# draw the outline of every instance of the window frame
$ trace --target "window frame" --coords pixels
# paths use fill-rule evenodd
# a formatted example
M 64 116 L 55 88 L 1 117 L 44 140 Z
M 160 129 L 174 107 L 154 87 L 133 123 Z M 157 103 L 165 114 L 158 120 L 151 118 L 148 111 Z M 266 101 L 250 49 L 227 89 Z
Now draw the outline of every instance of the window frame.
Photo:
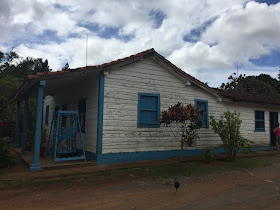
M 85 123 L 86 125 L 86 108 L 87 98 L 80 98 L 82 99 L 78 100 L 78 105 L 79 119 L 81 128 L 81 132 L 84 133 L 86 132 L 85 127 L 86 129 Z M 84 100 L 84 111 L 83 113 L 79 112 L 82 110 L 81 105 L 81 104 Z M 84 116 L 83 119 L 81 118 L 81 114 L 85 115 Z
M 160 94 L 154 93 L 144 93 L 138 92 L 138 114 L 137 127 L 140 128 L 159 128 L 160 126 L 160 118 L 159 120 L 160 114 Z M 157 119 L 157 124 L 150 124 L 146 123 L 146 124 L 140 121 L 141 117 L 141 111 L 153 111 L 157 112 L 158 120 Z M 141 96 L 157 97 L 157 106 L 156 110 L 146 109 L 141 108 L 141 103 L 140 105 L 141 100 Z
M 45 125 L 48 125 L 49 119 L 49 105 L 46 105 L 45 114 Z
M 209 128 L 209 123 L 208 108 L 208 100 L 196 99 L 194 99 L 195 103 L 195 107 L 197 110 L 197 103 L 200 102 L 205 103 L 206 104 L 206 108 L 205 112 L 206 116 L 206 125 L 204 126 L 200 126 L 200 128 Z
M 265 110 L 254 110 L 255 125 L 255 132 L 266 132 L 265 129 Z M 256 119 L 256 112 L 263 112 L 263 120 Z M 257 128 L 256 125 L 257 123 L 255 122 L 263 122 L 264 127 L 262 128 Z

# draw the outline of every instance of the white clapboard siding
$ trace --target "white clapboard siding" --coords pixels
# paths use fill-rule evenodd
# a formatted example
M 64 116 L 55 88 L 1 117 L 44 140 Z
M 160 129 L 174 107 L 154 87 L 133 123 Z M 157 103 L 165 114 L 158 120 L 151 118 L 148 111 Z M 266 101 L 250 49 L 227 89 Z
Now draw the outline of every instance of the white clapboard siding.
M 194 99 L 208 100 L 208 108 L 209 114 L 217 118 L 224 112 L 228 110 L 232 111 L 236 110 L 241 113 L 240 117 L 243 122 L 241 131 L 245 138 L 255 141 L 257 146 L 270 146 L 269 117 L 269 110 L 280 110 L 275 107 L 268 107 L 264 105 L 259 105 L 242 103 L 222 102 L 217 102 L 217 97 L 195 85 L 186 86 L 184 82 L 176 77 L 166 69 L 150 58 L 147 58 L 143 60 L 109 72 L 105 77 L 104 107 L 103 126 L 103 136 L 102 153 L 134 152 L 153 151 L 159 151 L 179 149 L 179 144 L 178 139 L 180 139 L 179 132 L 176 133 L 177 140 L 170 129 L 162 124 L 160 128 L 137 128 L 138 102 L 138 92 L 149 93 L 160 93 L 161 111 L 165 110 L 179 101 L 185 104 L 191 103 L 194 104 Z M 218 135 L 210 129 L 201 128 L 198 132 L 200 137 L 191 149 L 197 149 L 209 147 L 221 147 L 222 143 Z M 255 132 L 254 111 L 258 109 L 265 110 L 265 126 L 266 132 Z
M 86 126 L 85 129 L 85 133 L 82 133 L 83 140 L 84 142 L 85 150 L 95 153 L 96 151 L 97 128 L 98 112 L 98 101 L 99 81 L 99 77 L 98 73 L 90 75 L 92 76 L 85 78 L 77 84 L 73 85 L 69 87 L 57 90 L 55 96 L 46 96 L 44 100 L 44 105 L 43 124 L 45 128 L 49 131 L 51 123 L 53 117 L 53 113 L 55 106 L 59 106 L 61 110 L 63 104 L 67 104 L 67 109 L 73 111 L 78 111 L 78 101 L 85 97 L 86 99 L 86 117 L 85 121 Z M 44 122 L 45 118 L 45 109 L 48 104 L 50 106 L 49 111 L 49 125 L 45 126 Z M 81 141 L 80 140 L 79 134 L 77 140 L 77 142 Z M 69 118 L 68 121 L 69 124 Z

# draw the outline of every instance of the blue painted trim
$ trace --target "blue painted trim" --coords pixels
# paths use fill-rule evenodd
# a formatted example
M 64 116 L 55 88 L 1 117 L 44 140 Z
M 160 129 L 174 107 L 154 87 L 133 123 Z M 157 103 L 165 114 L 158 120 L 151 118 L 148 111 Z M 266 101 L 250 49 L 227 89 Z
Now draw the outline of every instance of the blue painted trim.
M 45 86 L 46 84 L 46 80 L 41 80 L 40 82 L 40 86 Z
M 18 135 L 19 137 L 19 129 L 20 113 L 20 103 L 18 100 L 17 104 L 16 113 L 16 124 L 15 139 L 14 148 L 18 148 L 20 147 L 19 144 Z
M 102 144 L 103 126 L 103 118 L 104 100 L 104 89 L 105 79 L 104 72 L 100 72 L 99 77 L 99 88 L 98 105 L 98 117 L 97 134 L 96 152 L 96 154 L 102 154 Z
M 24 110 L 24 114 L 23 125 L 22 138 L 21 153 L 23 156 L 25 153 L 25 147 L 26 143 L 27 131 L 28 115 L 28 96 L 25 97 Z
M 197 102 L 201 102 L 206 103 L 206 111 L 205 109 L 206 115 L 206 127 L 202 126 L 201 128 L 209 128 L 209 121 L 208 112 L 209 114 L 208 109 L 208 100 L 194 99 L 195 104 L 195 108 L 197 108 Z
M 179 150 L 169 150 L 167 151 L 155 151 L 141 152 L 121 153 L 96 154 L 96 160 L 98 165 L 107 164 L 113 164 L 117 163 L 130 162 L 148 160 L 164 159 L 171 158 L 177 158 L 179 153 Z M 204 155 L 205 150 L 203 149 L 195 149 L 193 150 L 187 150 L 184 152 L 184 156 Z M 271 147 L 253 147 L 252 146 L 251 151 L 271 150 Z M 222 147 L 218 148 L 214 148 L 211 153 L 214 154 L 224 153 L 224 149 L 225 148 Z
M 33 172 L 42 170 L 40 164 L 35 164 L 33 163 L 29 168 L 30 171 Z
M 144 93 L 138 92 L 138 117 L 137 124 L 138 128 L 150 128 L 148 127 L 156 128 L 160 127 L 160 119 L 159 121 L 160 115 L 160 94 L 150 93 Z M 144 109 L 141 109 L 141 96 L 148 96 L 157 97 L 157 110 L 153 109 L 153 110 L 151 108 L 151 112 L 152 111 L 157 111 L 158 119 L 158 120 L 157 124 L 145 124 L 140 121 L 141 117 L 141 111 Z M 145 109 L 145 111 L 148 111 L 148 109 Z
M 81 155 L 83 156 L 74 157 L 60 158 L 55 158 L 55 162 L 59 161 L 63 161 L 76 160 L 85 159 L 85 155 Z
M 85 150 L 85 152 L 86 160 L 90 160 L 91 161 L 96 160 L 96 155 L 97 157 L 96 153 L 90 152 Z M 81 153 L 84 151 L 81 149 L 77 148 L 77 153 Z
M 271 147 L 253 147 L 249 149 L 252 151 L 260 151 L 269 150 L 273 150 L 273 148 Z
M 41 80 L 38 88 L 37 103 L 36 123 L 35 137 L 34 154 L 33 159 L 33 163 L 30 167 L 31 172 L 32 171 L 36 171 L 41 170 L 41 167 L 39 163 L 40 151 L 41 133 L 42 118 L 43 106 L 44 89 L 45 83 L 46 85 L 46 80 Z
M 255 116 L 255 132 L 265 132 L 265 110 L 254 110 Z M 259 118 L 257 121 L 256 117 L 256 112 L 263 112 L 264 119 L 263 120 L 259 120 Z M 264 122 L 264 127 L 262 128 L 256 128 L 256 122 L 258 121 L 263 122 Z

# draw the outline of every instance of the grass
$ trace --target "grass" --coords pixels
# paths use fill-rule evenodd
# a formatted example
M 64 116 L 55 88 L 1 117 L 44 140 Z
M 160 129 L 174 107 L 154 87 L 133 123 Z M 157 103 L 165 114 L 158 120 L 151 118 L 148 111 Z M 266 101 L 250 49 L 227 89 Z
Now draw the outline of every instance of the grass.
M 51 185 L 58 184 L 62 185 L 66 187 L 72 184 L 72 183 L 85 182 L 95 183 L 96 185 L 104 183 L 102 181 L 106 180 L 115 179 L 119 176 L 124 175 L 138 176 L 146 178 L 156 179 L 160 177 L 165 178 L 173 178 L 177 176 L 182 177 L 200 176 L 209 174 L 225 172 L 230 171 L 234 171 L 249 170 L 255 168 L 267 166 L 272 164 L 270 157 L 251 157 L 247 158 L 240 158 L 235 160 L 235 162 L 230 162 L 218 160 L 209 164 L 205 164 L 201 162 L 188 162 L 177 164 L 172 164 L 153 166 L 138 168 L 115 170 L 108 171 L 96 173 L 88 175 L 71 176 L 58 178 L 48 179 L 27 179 L 19 181 L 0 181 L 0 189 L 5 189 L 13 187 L 22 188 L 29 187 L 33 187 L 43 189 Z

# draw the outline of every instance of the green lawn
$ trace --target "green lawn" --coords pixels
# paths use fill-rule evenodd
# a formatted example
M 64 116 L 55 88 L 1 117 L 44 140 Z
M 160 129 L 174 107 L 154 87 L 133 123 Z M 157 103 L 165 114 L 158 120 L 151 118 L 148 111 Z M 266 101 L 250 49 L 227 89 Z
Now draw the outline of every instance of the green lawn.
M 235 171 L 246 170 L 261 167 L 267 166 L 272 164 L 270 156 L 264 157 L 257 157 L 239 158 L 234 162 L 230 162 L 218 160 L 214 161 L 209 164 L 205 164 L 204 162 L 188 162 L 177 164 L 171 164 L 138 168 L 128 169 L 114 170 L 86 175 L 74 176 L 57 178 L 53 179 L 39 179 L 35 180 L 29 179 L 21 181 L 0 181 L 0 189 L 4 189 L 12 187 L 33 187 L 44 188 L 50 185 L 55 184 L 61 184 L 66 186 L 73 183 L 77 182 L 86 181 L 97 182 L 101 180 L 107 179 L 112 179 L 117 176 L 122 175 L 128 174 L 132 176 L 136 176 L 137 175 L 146 178 L 156 179 L 160 177 L 165 178 L 173 178 L 177 176 L 180 177 L 200 176 L 215 173 L 219 173 L 229 171 Z

